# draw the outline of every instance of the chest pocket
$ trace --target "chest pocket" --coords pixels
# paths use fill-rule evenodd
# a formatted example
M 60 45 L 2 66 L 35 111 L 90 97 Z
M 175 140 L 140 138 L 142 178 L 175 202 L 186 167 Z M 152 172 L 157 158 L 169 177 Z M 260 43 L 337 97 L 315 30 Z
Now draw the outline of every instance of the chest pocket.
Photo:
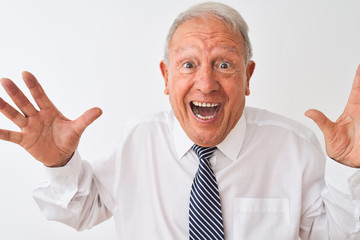
M 290 236 L 289 229 L 290 229 L 289 212 L 289 203 L 288 199 L 262 198 L 236 198 L 234 201 L 234 240 L 266 240 L 270 239 L 283 240 L 289 240 Z

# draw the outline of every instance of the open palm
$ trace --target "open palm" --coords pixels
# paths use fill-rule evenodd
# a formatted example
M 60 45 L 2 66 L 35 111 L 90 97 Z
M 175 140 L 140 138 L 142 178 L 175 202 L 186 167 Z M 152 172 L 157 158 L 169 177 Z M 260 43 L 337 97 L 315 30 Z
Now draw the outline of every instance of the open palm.
M 22 132 L 18 132 L 2 129 L 0 129 L 0 139 L 18 144 L 31 154 L 35 158 L 47 166 L 56 167 L 65 165 L 71 157 L 78 145 L 81 136 L 84 130 L 95 120 L 100 116 L 102 112 L 99 108 L 93 108 L 87 111 L 77 119 L 73 121 L 68 119 L 53 105 L 36 79 L 30 72 L 23 72 L 23 78 L 27 86 L 39 109 L 39 112 L 15 84 L 9 79 L 1 79 L 2 86 L 22 113 L 18 111 L 2 99 L 0 97 L 0 112 L 3 114 L 20 128 Z
M 353 83 L 351 92 L 347 103 L 343 112 L 336 122 L 330 121 L 324 114 L 317 110 L 309 110 L 304 114 L 313 120 L 314 120 L 324 134 L 327 153 L 329 156 L 339 162 L 351 167 L 360 167 L 360 66 L 359 64 Z

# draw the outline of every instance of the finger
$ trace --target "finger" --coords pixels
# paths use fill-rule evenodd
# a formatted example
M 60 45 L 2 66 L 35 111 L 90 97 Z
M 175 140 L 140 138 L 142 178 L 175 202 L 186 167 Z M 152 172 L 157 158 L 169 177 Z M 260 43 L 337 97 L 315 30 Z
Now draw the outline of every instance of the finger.
M 325 137 L 327 136 L 331 136 L 335 130 L 335 124 L 330 120 L 321 112 L 317 110 L 313 109 L 312 109 L 305 111 L 305 116 L 306 116 L 313 120 L 317 125 L 323 133 Z
M 352 87 L 348 102 L 347 106 L 348 105 L 355 104 L 360 104 L 360 65 L 359 65 L 356 72 L 352 85 Z
M 9 79 L 4 78 L 0 80 L 3 87 L 7 93 L 19 109 L 23 112 L 25 116 L 32 116 L 36 114 L 38 112 L 28 99 L 18 87 Z
M 20 144 L 22 139 L 22 134 L 19 132 L 15 132 L 13 131 L 0 129 L 0 139 L 3 140 L 15 143 L 16 144 Z
M 360 90 L 360 63 L 359 65 L 356 72 L 352 87 L 352 89 L 359 90 Z
M 1 98 L 0 99 L 0 112 L 3 114 L 14 123 L 19 127 L 21 128 L 26 125 L 27 121 L 27 119 L 15 109 Z
M 82 115 L 74 121 L 75 125 L 75 129 L 77 129 L 78 134 L 81 135 L 88 126 L 101 116 L 102 112 L 103 111 L 99 108 L 93 108 L 89 110 L 88 110 Z
M 30 72 L 24 71 L 22 74 L 23 79 L 35 101 L 41 110 L 42 109 L 46 109 L 54 107 L 53 103 L 50 100 L 45 93 L 45 92 L 42 87 L 37 80 Z

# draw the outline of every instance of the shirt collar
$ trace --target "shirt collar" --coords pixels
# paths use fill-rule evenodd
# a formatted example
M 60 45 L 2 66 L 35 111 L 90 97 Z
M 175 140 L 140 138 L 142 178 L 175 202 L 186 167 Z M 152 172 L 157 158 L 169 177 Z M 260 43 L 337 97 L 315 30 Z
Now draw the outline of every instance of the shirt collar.
M 245 115 L 244 112 L 242 116 L 235 126 L 228 135 L 221 143 L 217 145 L 218 149 L 222 152 L 229 158 L 234 161 L 235 161 L 240 151 L 244 141 L 246 130 L 246 122 Z M 173 116 L 174 125 L 173 130 L 173 135 L 177 157 L 180 159 L 189 151 L 194 143 L 191 140 L 187 135 L 174 115 Z
M 178 159 L 180 159 L 190 150 L 194 143 L 191 140 L 186 134 L 176 117 L 174 116 L 173 120 L 174 122 L 173 135 L 175 146 L 176 151 Z
M 244 112 L 243 113 L 241 117 L 235 126 L 221 143 L 217 145 L 218 149 L 223 153 L 229 158 L 234 161 L 236 160 L 239 153 L 242 147 L 245 138 L 246 128 L 246 120 Z

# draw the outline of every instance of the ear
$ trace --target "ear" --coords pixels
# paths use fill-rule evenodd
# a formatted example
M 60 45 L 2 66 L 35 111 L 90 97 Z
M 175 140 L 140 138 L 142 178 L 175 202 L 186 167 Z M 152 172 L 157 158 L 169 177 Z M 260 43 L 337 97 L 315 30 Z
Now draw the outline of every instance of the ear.
M 169 95 L 168 82 L 168 67 L 163 59 L 160 63 L 160 68 L 163 78 L 165 82 L 165 87 L 164 91 L 165 95 Z
M 255 68 L 255 64 L 256 65 L 254 61 L 249 61 L 248 65 L 247 63 L 246 72 L 246 76 L 247 80 L 246 78 L 247 83 L 245 95 L 248 96 L 250 95 L 250 91 L 249 84 L 250 80 Z

